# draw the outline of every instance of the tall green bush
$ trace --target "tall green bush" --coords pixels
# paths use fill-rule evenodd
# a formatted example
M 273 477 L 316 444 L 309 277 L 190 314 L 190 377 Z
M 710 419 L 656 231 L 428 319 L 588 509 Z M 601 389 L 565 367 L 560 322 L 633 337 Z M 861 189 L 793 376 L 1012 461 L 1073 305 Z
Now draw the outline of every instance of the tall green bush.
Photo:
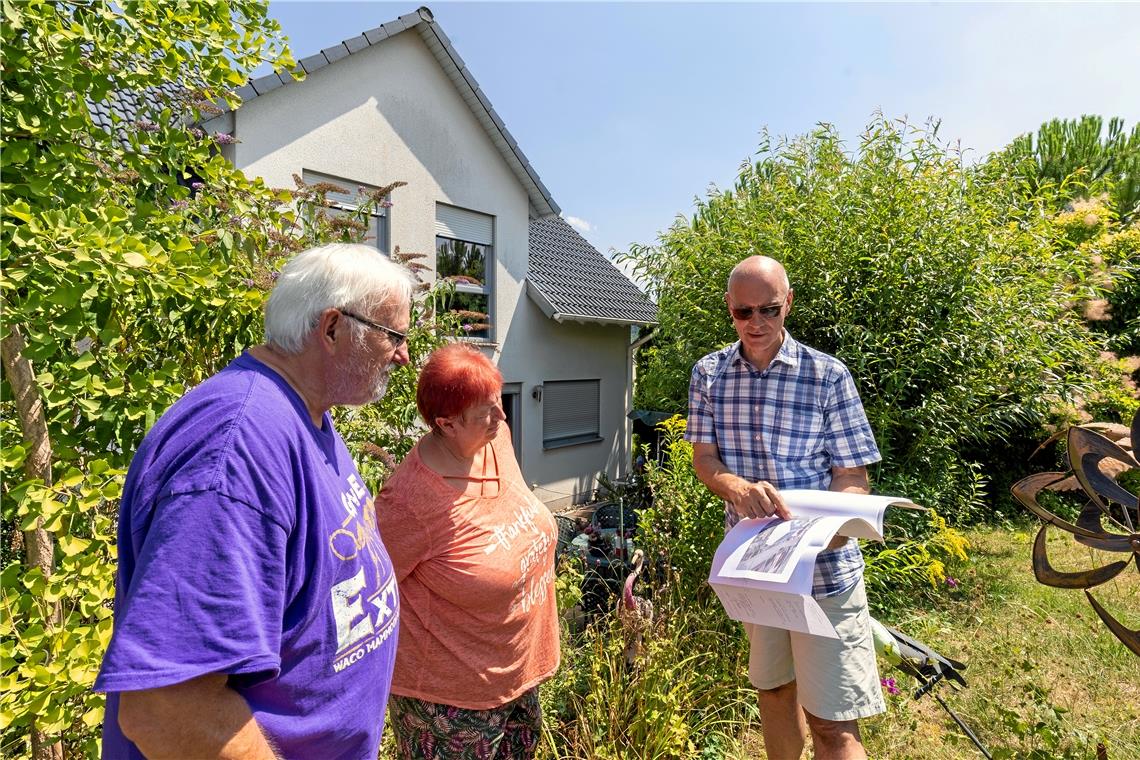
M 274 193 L 232 171 L 217 153 L 218 138 L 189 126 L 264 60 L 286 66 L 292 63 L 263 2 L 239 0 L 227 3 L 103 2 L 82 3 L 35 1 L 3 4 L 2 160 L 3 360 L 3 620 L 3 691 L 0 699 L 2 755 L 95 754 L 103 699 L 89 690 L 109 634 L 114 567 L 113 516 L 127 462 L 143 432 L 184 389 L 214 370 L 254 338 L 263 294 L 258 285 L 273 264 L 265 213 L 280 204 Z M 88 108 L 115 92 L 174 94 L 106 132 L 93 124 Z
M 114 521 L 125 470 L 145 431 L 185 390 L 217 371 L 246 347 L 261 341 L 261 306 L 286 255 L 318 242 L 361 239 L 364 218 L 396 185 L 361 200 L 356 213 L 340 219 L 325 212 L 320 188 L 270 189 L 232 169 L 217 149 L 233 137 L 206 134 L 193 125 L 264 61 L 287 69 L 293 63 L 263 0 L 170 3 L 157 0 L 3 3 L 2 164 L 0 239 L 3 302 L 2 471 L 2 595 L 0 599 L 0 756 L 96 756 L 104 696 L 89 691 L 110 634 L 115 561 Z M 415 366 L 393 373 L 388 404 L 343 416 L 347 442 L 374 486 L 409 445 L 413 431 Z M 159 101 L 108 132 L 93 123 L 87 105 L 124 93 L 152 92 Z M 434 325 L 436 293 L 417 303 L 410 343 L 414 360 L 442 340 Z M 397 257 L 414 266 L 414 254 Z
M 1115 216 L 1125 221 L 1132 220 L 1140 209 L 1140 124 L 1134 125 L 1131 131 L 1126 130 L 1124 120 L 1115 116 L 1106 123 L 1101 116 L 1084 115 L 1078 119 L 1054 119 L 1041 125 L 1036 132 L 1021 135 L 991 159 L 1007 166 L 1011 164 L 1017 168 L 1017 174 L 1027 182 L 1032 192 L 1048 184 L 1060 192 L 1058 198 L 1062 203 L 1105 193 L 1110 200 L 1109 205 Z
M 1013 173 L 971 171 L 958 153 L 939 141 L 935 130 L 877 118 L 867 128 L 854 152 L 848 152 L 835 130 L 827 125 L 796 139 L 762 142 L 756 161 L 743 166 L 734 187 L 700 200 L 691 220 L 679 220 L 652 246 L 633 248 L 628 257 L 659 303 L 659 339 L 640 356 L 638 404 L 678 412 L 684 411 L 690 368 L 697 358 L 736 339 L 722 300 L 729 269 L 747 255 L 762 253 L 778 258 L 788 269 L 796 294 L 787 327 L 797 339 L 839 357 L 851 368 L 885 460 L 873 473 L 876 491 L 901 492 L 955 520 L 977 517 L 983 472 L 961 453 L 968 447 L 998 447 L 1006 436 L 1042 423 L 1056 402 L 1088 392 L 1099 346 L 1071 305 L 1095 293 L 1086 259 L 1058 237 L 1048 215 L 1051 198 L 1025 197 L 1023 184 Z

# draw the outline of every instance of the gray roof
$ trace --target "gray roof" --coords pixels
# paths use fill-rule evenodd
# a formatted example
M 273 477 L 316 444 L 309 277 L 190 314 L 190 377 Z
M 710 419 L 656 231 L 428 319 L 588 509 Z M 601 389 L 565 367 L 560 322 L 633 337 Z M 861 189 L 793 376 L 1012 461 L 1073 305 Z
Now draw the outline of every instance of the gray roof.
M 157 119 L 164 108 L 169 108 L 176 114 L 183 110 L 178 101 L 186 90 L 180 85 L 171 82 L 140 92 L 122 90 L 110 92 L 106 100 L 96 103 L 88 98 L 87 103 L 89 112 L 95 125 L 115 136 L 125 145 L 129 143 L 128 135 L 137 128 L 137 122 Z
M 527 279 L 527 293 L 548 317 L 560 322 L 573 321 L 636 325 L 656 324 L 658 308 L 640 289 L 564 220 L 555 214 L 530 221 L 529 234 L 529 269 Z

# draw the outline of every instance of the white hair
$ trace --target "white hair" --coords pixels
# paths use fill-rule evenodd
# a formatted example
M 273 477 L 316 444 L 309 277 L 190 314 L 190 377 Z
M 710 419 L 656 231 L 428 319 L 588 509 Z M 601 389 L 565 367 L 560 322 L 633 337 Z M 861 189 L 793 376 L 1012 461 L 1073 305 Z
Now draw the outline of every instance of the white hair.
M 368 311 L 382 304 L 410 304 L 413 284 L 411 273 L 404 267 L 392 261 L 370 245 L 336 243 L 310 248 L 296 255 L 282 269 L 265 308 L 265 339 L 267 343 L 289 354 L 300 353 L 307 337 L 317 325 L 321 314 L 329 308 Z

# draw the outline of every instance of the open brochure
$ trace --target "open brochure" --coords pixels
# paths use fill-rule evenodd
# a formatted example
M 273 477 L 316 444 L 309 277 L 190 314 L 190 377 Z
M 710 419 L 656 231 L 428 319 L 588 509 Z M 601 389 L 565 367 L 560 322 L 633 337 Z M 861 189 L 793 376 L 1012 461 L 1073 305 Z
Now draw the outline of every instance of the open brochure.
M 789 520 L 770 518 L 742 520 L 728 532 L 715 554 L 709 580 L 730 618 L 833 638 L 838 636 L 811 594 L 817 556 L 836 534 L 881 541 L 884 515 L 888 506 L 922 509 L 905 498 L 811 490 L 785 490 L 780 493 L 792 516 Z

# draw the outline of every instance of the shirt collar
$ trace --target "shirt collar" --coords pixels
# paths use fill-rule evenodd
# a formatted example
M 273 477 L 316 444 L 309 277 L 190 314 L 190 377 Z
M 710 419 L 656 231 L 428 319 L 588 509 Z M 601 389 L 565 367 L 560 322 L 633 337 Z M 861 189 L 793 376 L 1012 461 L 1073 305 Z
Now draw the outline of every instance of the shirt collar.
M 784 339 L 778 352 L 770 364 L 769 368 L 778 363 L 783 363 L 793 368 L 799 365 L 800 346 L 792 337 L 788 331 L 784 328 Z M 741 352 L 741 341 L 737 340 L 731 347 L 728 358 L 730 365 L 740 362 L 747 364 L 750 368 L 755 369 L 745 358 Z

